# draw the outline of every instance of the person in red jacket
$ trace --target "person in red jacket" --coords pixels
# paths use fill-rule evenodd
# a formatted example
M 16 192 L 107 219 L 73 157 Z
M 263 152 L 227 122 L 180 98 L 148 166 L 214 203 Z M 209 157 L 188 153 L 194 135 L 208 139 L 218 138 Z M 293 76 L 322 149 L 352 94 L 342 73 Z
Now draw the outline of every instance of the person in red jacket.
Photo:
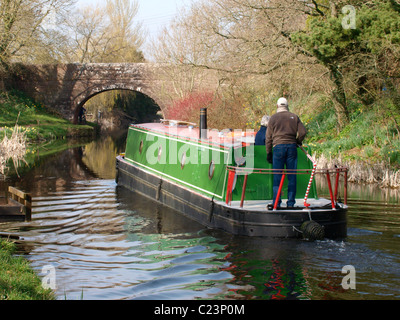
M 270 117 L 266 135 L 266 143 L 267 161 L 273 164 L 273 169 L 287 169 L 297 169 L 297 146 L 302 144 L 307 132 L 305 127 L 297 115 L 293 113 L 289 112 L 288 101 L 284 98 L 280 98 L 277 103 L 277 113 Z M 296 186 L 297 182 L 295 174 L 288 174 L 288 196 L 287 207 L 294 207 L 296 195 Z M 278 201 L 278 208 L 281 204 L 281 199 L 276 199 L 277 194 L 281 178 L 282 175 L 274 172 L 273 187 L 273 202 L 272 207 L 275 205 L 275 201 Z

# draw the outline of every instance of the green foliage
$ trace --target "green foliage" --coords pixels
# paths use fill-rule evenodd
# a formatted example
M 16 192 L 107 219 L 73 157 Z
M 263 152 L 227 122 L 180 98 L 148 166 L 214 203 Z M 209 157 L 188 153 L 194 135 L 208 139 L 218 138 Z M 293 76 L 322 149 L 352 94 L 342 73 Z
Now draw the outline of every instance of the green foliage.
M 376 5 L 372 7 L 364 6 L 357 13 L 357 29 L 359 29 L 358 38 L 359 38 L 358 42 L 363 44 L 365 48 L 369 50 L 373 53 L 379 54 L 388 43 L 395 44 L 400 44 L 400 17 L 399 13 L 391 3 L 387 1 L 374 1 Z
M 387 44 L 400 44 L 400 16 L 398 11 L 389 2 L 381 0 L 375 0 L 372 5 L 365 3 L 356 8 L 356 29 L 343 28 L 342 23 L 345 16 L 340 14 L 338 17 L 326 16 L 310 17 L 305 31 L 296 32 L 292 36 L 293 41 L 307 50 L 324 64 L 339 63 L 339 61 L 359 52 L 379 54 Z
M 4 137 L 5 134 L 10 135 L 15 125 L 22 126 L 20 130 L 26 133 L 27 139 L 31 141 L 38 140 L 48 140 L 67 137 L 73 130 L 92 131 L 91 126 L 79 126 L 73 125 L 68 121 L 57 116 L 48 113 L 45 107 L 29 98 L 19 91 L 1 92 L 0 95 L 0 127 L 2 127 L 0 131 L 0 138 Z
M 383 99 L 377 102 L 368 109 L 358 100 L 354 99 L 349 102 L 351 112 L 349 122 L 342 130 L 338 130 L 336 115 L 333 106 L 329 101 L 324 104 L 320 112 L 304 121 L 308 131 L 307 138 L 307 142 L 313 149 L 317 156 L 323 154 L 328 157 L 330 156 L 335 157 L 339 155 L 346 159 L 353 159 L 387 163 L 394 167 L 400 167 L 400 133 L 396 119 L 391 112 L 387 112 L 385 104 L 387 100 Z
M 387 159 L 388 162 L 393 166 L 394 166 L 398 167 L 400 164 L 400 144 L 398 143 L 393 144 L 395 145 L 387 145 L 383 147 L 382 148 L 380 151 L 380 156 L 383 158 Z
M 335 62 L 346 54 L 346 50 L 353 43 L 354 31 L 352 30 L 347 30 L 343 29 L 340 19 L 330 17 L 326 19 L 319 17 L 311 17 L 308 26 L 308 32 L 301 32 L 295 33 L 292 37 L 294 42 L 301 45 L 325 65 Z
M 43 289 L 40 278 L 38 277 L 29 264 L 27 260 L 22 257 L 17 257 L 13 255 L 16 250 L 15 244 L 9 241 L 4 240 L 0 240 L 0 300 L 54 300 L 55 297 L 52 291 L 48 289 Z
M 319 141 L 323 139 L 330 139 L 336 134 L 337 126 L 337 121 L 333 107 L 331 101 L 327 101 L 323 106 L 319 113 L 313 114 L 304 119 L 304 124 L 306 125 L 308 133 L 307 137 L 309 142 Z
M 398 101 L 399 92 L 394 80 L 400 76 L 400 21 L 399 6 L 386 0 L 376 0 L 367 2 L 355 1 L 355 28 L 345 28 L 341 25 L 348 17 L 342 13 L 336 17 L 328 14 L 309 17 L 306 29 L 292 34 L 292 42 L 305 50 L 327 68 L 335 88 L 333 92 L 333 98 L 337 101 L 336 108 L 339 125 L 344 126 L 342 113 L 348 123 L 350 113 L 347 96 L 352 91 L 350 84 L 356 87 L 355 91 L 366 105 L 378 100 L 382 94 L 382 86 L 386 82 L 391 92 L 392 99 Z

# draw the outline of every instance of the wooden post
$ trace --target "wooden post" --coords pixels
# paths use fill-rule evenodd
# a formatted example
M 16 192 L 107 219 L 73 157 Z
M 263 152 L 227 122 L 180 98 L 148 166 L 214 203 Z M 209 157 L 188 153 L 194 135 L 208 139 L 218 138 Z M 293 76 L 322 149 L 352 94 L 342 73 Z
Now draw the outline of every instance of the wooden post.
M 347 193 L 348 176 L 348 171 L 346 170 L 344 174 L 345 178 L 344 176 L 344 204 L 347 205 L 348 196 Z
M 26 221 L 31 221 L 32 215 L 32 198 L 30 194 L 25 194 L 25 209 Z
M 8 185 L 9 184 L 5 183 L 5 203 L 8 204 Z
M 32 201 L 31 195 L 23 192 L 13 187 L 9 186 L 8 191 L 11 195 L 11 198 L 24 206 L 25 217 L 26 221 L 31 221 L 31 217 Z

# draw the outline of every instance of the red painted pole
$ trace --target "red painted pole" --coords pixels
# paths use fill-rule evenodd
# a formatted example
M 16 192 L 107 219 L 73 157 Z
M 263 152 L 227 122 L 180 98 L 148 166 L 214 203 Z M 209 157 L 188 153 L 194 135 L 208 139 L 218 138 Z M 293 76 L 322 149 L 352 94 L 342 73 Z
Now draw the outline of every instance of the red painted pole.
M 243 208 L 243 204 L 245 196 L 246 189 L 248 176 L 247 173 L 244 178 L 244 180 L 242 190 L 241 200 L 240 204 L 240 208 Z
M 273 210 L 276 210 L 278 205 L 282 190 L 284 181 L 286 174 L 282 174 L 282 178 L 281 179 L 280 184 L 277 195 L 275 201 Z
M 330 177 L 329 171 L 326 172 L 328 184 L 330 195 L 332 205 L 332 209 L 335 209 L 334 197 L 333 196 L 332 187 Z
M 226 196 L 226 204 L 229 204 L 231 202 L 232 194 L 232 189 L 235 176 L 235 171 L 233 170 L 229 170 L 228 179 L 227 189 Z
M 338 170 L 336 170 L 336 176 L 335 189 L 334 198 L 335 202 L 337 202 L 338 190 L 339 181 L 340 175 L 340 171 Z

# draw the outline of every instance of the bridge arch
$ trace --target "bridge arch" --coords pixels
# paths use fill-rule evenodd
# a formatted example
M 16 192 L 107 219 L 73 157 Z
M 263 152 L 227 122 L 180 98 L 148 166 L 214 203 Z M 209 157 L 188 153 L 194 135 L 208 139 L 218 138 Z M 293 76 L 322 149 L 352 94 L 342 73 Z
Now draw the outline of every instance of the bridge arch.
M 139 63 L 95 63 L 83 64 L 75 63 L 73 64 L 41 65 L 20 65 L 18 74 L 13 81 L 14 88 L 21 90 L 37 101 L 42 103 L 55 112 L 74 123 L 77 123 L 80 108 L 93 96 L 102 92 L 113 90 L 127 90 L 139 92 L 153 99 L 162 111 L 167 103 L 160 94 L 165 87 L 165 83 L 156 79 L 157 71 L 159 66 L 155 64 Z
M 160 111 L 162 111 L 161 106 L 157 102 L 157 101 L 143 91 L 141 87 L 135 87 L 128 85 L 114 85 L 110 86 L 100 86 L 96 88 L 91 88 L 91 90 L 87 91 L 78 97 L 77 97 L 75 105 L 75 109 L 73 112 L 73 117 L 72 122 L 76 124 L 78 122 L 80 111 L 89 100 L 94 97 L 100 94 L 111 91 L 120 90 L 134 92 L 142 94 L 151 99 L 158 105 Z

